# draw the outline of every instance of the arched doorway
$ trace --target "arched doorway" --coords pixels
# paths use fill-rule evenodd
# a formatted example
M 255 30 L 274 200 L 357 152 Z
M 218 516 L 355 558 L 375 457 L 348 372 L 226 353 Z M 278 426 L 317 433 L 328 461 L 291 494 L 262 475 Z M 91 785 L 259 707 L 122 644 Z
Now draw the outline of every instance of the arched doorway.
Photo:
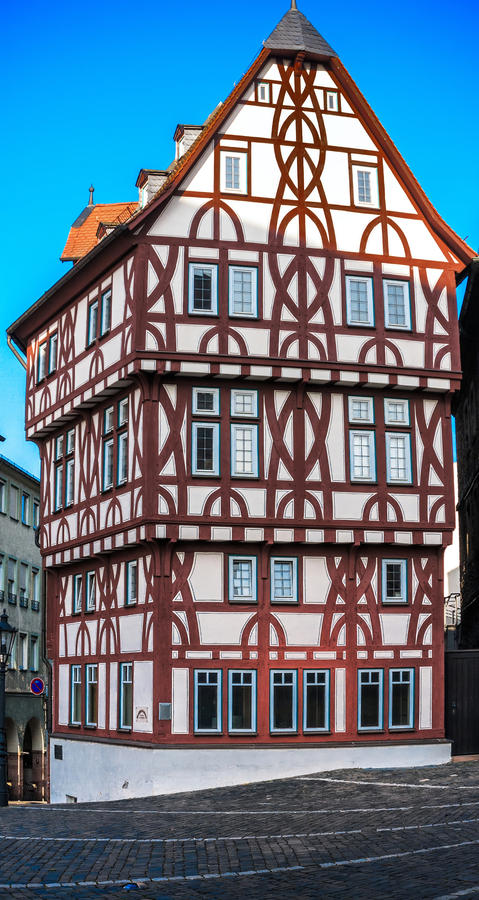
M 23 758 L 23 800 L 42 800 L 44 796 L 44 763 L 43 740 L 41 725 L 37 718 L 33 718 L 28 721 L 24 734 L 22 760 Z
M 7 717 L 5 721 L 6 744 L 7 750 L 7 772 L 8 794 L 9 800 L 16 800 L 21 799 L 22 795 L 21 773 L 20 762 L 20 747 L 18 735 L 18 730 L 16 724 L 12 719 Z

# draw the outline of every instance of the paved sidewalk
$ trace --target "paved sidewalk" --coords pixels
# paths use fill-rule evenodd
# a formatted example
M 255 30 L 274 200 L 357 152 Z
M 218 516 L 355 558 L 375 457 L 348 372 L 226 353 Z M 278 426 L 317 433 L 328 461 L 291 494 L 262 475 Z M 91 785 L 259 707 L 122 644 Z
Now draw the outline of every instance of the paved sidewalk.
M 54 898 L 58 900 L 115 900 L 129 896 L 150 900 L 186 900 L 192 898 L 265 900 L 342 898 L 359 900 L 479 897 L 479 761 L 432 768 L 332 772 L 293 779 L 161 797 L 98 804 L 43 806 L 12 806 L 0 812 L 0 898 Z

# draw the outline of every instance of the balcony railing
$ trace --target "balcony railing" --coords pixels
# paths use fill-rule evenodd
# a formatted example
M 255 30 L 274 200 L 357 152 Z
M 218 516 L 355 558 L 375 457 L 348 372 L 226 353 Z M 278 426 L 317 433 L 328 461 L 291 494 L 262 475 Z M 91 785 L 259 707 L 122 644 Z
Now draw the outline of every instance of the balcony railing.
M 31 607 L 33 611 L 39 611 L 40 607 L 40 603 L 38 600 L 32 599 L 31 603 Z
M 28 597 L 24 595 L 20 595 L 19 602 L 20 607 L 27 608 L 28 608 L 28 603 L 29 599 Z
M 9 592 L 8 593 L 8 603 L 14 605 L 18 604 L 17 603 L 17 596 L 15 593 Z

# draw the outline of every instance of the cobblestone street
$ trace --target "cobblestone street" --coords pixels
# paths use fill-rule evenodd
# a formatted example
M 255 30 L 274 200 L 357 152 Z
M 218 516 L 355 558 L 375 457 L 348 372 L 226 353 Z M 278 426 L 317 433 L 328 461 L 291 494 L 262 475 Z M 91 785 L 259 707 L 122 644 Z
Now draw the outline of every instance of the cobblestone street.
M 0 897 L 77 899 L 134 897 L 156 900 L 198 898 L 263 900 L 289 898 L 422 898 L 479 897 L 479 762 L 463 762 L 437 768 L 332 772 L 279 781 L 170 796 L 110 803 L 57 806 L 12 806 L 0 812 L 2 848 L 0 867 Z

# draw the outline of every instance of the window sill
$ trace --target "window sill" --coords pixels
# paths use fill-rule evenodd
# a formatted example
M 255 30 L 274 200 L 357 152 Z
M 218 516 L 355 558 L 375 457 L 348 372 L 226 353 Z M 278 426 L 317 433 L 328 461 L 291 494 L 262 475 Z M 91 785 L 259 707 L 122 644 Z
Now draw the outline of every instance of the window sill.
M 361 734 L 367 733 L 378 734 L 385 734 L 386 730 L 383 728 L 377 728 L 371 727 L 373 728 L 358 728 L 358 733 Z
M 90 615 L 96 612 L 96 608 L 92 608 L 88 609 L 85 609 L 85 615 Z
M 125 608 L 136 607 L 137 603 L 137 602 L 136 598 L 135 600 L 131 600 L 127 602 L 125 602 L 124 607 Z
M 317 728 L 319 729 L 309 728 L 311 729 L 304 728 L 303 731 L 304 735 L 331 735 L 333 732 L 329 729 L 325 729 Z
M 299 733 L 297 729 L 293 730 L 289 729 L 287 730 L 270 730 L 270 734 L 272 737 L 277 736 L 282 737 L 280 736 L 289 735 L 297 736 Z
M 228 736 L 233 738 L 236 737 L 255 737 L 259 734 L 257 731 L 241 730 L 243 731 L 238 730 L 234 731 L 232 730 L 228 732 Z
M 70 722 L 68 727 L 77 729 L 81 728 L 81 723 L 71 722 Z
M 92 730 L 96 730 L 98 726 L 96 725 L 98 724 L 89 724 L 85 723 L 85 724 L 83 727 L 86 729 Z
M 407 606 L 409 601 L 405 600 L 382 600 L 381 603 L 383 607 L 398 606 Z
M 219 315 L 218 312 L 209 310 L 205 311 L 190 309 L 189 310 L 189 315 L 200 316 L 208 316 L 214 318 L 218 318 Z
M 393 733 L 399 732 L 402 733 L 411 733 L 416 731 L 416 729 L 412 726 L 389 726 L 389 731 Z
M 117 730 L 119 732 L 123 734 L 128 733 L 132 733 L 133 729 L 132 726 L 119 726 Z
M 212 736 L 210 737 L 219 736 L 224 736 L 224 732 L 222 731 L 205 730 L 199 731 L 201 730 L 195 730 L 194 733 L 195 736 Z
M 300 605 L 299 600 L 295 599 L 296 600 L 291 600 L 271 598 L 270 603 L 272 604 L 293 606 L 292 605 L 298 606 Z
M 374 323 L 366 322 L 347 322 L 347 327 L 358 328 L 375 329 L 376 327 Z

